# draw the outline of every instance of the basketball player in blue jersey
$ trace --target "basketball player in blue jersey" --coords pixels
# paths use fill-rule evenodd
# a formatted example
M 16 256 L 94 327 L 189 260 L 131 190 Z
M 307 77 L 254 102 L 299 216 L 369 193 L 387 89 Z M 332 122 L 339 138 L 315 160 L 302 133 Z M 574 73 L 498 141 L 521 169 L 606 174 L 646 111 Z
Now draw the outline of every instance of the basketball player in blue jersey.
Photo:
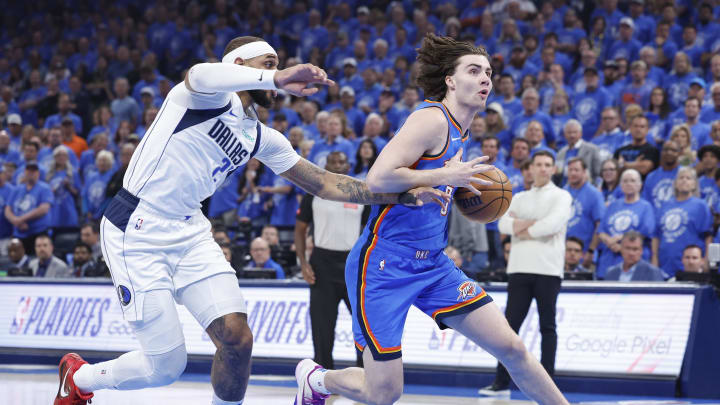
M 295 96 L 309 96 L 319 90 L 309 85 L 332 85 L 322 69 L 308 63 L 277 71 L 278 58 L 275 50 L 260 38 L 240 36 L 226 46 L 222 63 L 201 63 L 190 68 L 184 81 L 172 89 L 132 157 L 123 180 L 123 187 L 109 204 L 101 222 L 101 244 L 125 318 L 135 332 L 140 349 L 106 362 L 89 365 L 76 354 L 68 354 L 60 361 L 60 385 L 55 401 L 56 405 L 86 404 L 97 389 L 131 390 L 170 384 L 180 376 L 186 365 L 186 347 L 175 303 L 183 304 L 203 327 L 217 348 L 212 365 L 211 380 L 214 391 L 212 404 L 241 404 L 244 398 L 250 370 L 252 335 L 247 323 L 246 306 L 233 270 L 212 238 L 209 221 L 200 213 L 201 201 L 213 194 L 231 172 L 244 165 L 254 157 L 274 171 L 307 191 L 324 199 L 369 204 L 399 204 L 422 205 L 429 202 L 447 203 L 450 195 L 426 186 L 399 193 L 373 193 L 361 181 L 320 169 L 298 155 L 284 135 L 258 122 L 253 103 L 270 107 L 270 91 L 282 89 Z M 480 169 L 469 163 L 453 162 L 447 176 L 459 182 L 468 182 Z
M 323 404 L 328 394 L 335 393 L 359 402 L 380 405 L 391 404 L 398 400 L 403 390 L 403 367 L 401 357 L 401 341 L 404 324 L 410 305 L 414 305 L 434 319 L 441 329 L 453 328 L 502 361 L 525 394 L 541 404 L 569 404 L 538 361 L 530 354 L 497 307 L 483 289 L 464 275 L 443 252 L 447 244 L 449 203 L 442 206 L 409 207 L 392 204 L 375 205 L 367 225 L 351 252 L 346 265 L 346 281 L 353 313 L 353 330 L 356 347 L 363 355 L 364 369 L 325 370 L 309 359 L 301 361 L 296 368 L 298 387 L 295 405 Z M 420 71 L 417 81 L 431 100 L 421 103 L 380 154 L 367 176 L 368 188 L 374 192 L 396 192 L 421 186 L 435 187 L 452 195 L 457 186 L 469 187 L 447 174 L 450 166 L 459 163 L 472 120 L 484 108 L 492 87 L 491 70 L 486 50 L 451 38 L 428 34 L 418 52 Z M 478 164 L 488 157 L 480 157 L 470 163 L 489 171 L 493 166 Z

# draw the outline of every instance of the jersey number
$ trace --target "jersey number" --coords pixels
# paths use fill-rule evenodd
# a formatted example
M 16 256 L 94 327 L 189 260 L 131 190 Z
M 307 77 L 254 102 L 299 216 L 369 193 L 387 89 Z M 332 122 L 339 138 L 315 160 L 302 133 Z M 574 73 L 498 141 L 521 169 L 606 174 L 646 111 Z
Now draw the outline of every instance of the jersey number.
M 223 173 L 230 167 L 231 163 L 231 161 L 227 158 L 223 158 L 221 165 L 215 168 L 212 173 L 213 181 L 217 182 L 216 174 Z
M 443 202 L 443 204 L 440 212 L 442 216 L 447 216 L 450 202 Z M 445 191 L 446 194 L 452 195 L 452 194 L 454 187 L 452 186 L 446 186 Z

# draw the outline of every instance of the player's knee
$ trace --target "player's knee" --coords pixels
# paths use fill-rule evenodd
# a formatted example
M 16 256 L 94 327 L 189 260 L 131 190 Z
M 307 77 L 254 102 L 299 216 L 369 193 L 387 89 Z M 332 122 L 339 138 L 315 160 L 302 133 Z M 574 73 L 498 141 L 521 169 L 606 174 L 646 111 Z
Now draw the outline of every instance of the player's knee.
M 500 350 L 498 357 L 505 365 L 510 367 L 514 364 L 523 360 L 527 354 L 527 350 L 522 340 L 516 335 L 515 335 L 506 342 Z
M 380 389 L 375 390 L 370 393 L 370 403 L 374 405 L 391 405 L 398 401 L 402 394 L 402 387 L 387 386 Z
M 153 370 L 150 378 L 152 386 L 162 386 L 171 384 L 179 378 L 185 370 L 187 362 L 187 353 L 184 345 L 182 345 L 177 348 L 167 353 L 151 356 Z
M 368 402 L 374 405 L 388 405 L 396 403 L 402 394 L 402 384 L 396 384 L 392 378 L 382 379 L 379 385 L 376 383 L 366 388 L 369 397 Z
M 215 335 L 218 342 L 222 349 L 231 351 L 239 355 L 243 355 L 247 354 L 249 356 L 252 350 L 253 342 L 253 335 L 245 319 L 238 314 L 230 314 L 223 317 L 222 325 L 214 328 L 219 329 Z

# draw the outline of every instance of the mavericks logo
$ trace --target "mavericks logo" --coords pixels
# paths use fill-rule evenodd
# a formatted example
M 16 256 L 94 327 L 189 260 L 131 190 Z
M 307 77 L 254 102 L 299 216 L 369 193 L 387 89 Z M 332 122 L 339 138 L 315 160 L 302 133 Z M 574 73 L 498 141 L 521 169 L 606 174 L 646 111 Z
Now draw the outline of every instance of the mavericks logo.
M 127 306 L 130 302 L 132 298 L 130 290 L 125 286 L 124 285 L 120 285 L 117 289 L 118 297 L 120 301 L 123 306 Z

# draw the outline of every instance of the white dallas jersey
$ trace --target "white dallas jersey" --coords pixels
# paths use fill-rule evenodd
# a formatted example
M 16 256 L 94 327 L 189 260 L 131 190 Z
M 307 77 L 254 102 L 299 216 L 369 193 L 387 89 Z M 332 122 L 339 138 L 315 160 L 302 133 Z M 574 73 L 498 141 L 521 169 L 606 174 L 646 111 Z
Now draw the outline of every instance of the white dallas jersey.
M 284 172 L 297 163 L 300 158 L 284 135 L 245 114 L 240 98 L 234 93 L 214 93 L 210 94 L 190 92 L 182 81 L 170 91 L 156 118 L 147 131 L 132 157 L 123 180 L 123 187 L 156 209 L 171 216 L 194 215 L 201 206 L 202 201 L 213 194 L 230 172 L 247 163 L 252 155 L 266 165 L 276 174 Z

